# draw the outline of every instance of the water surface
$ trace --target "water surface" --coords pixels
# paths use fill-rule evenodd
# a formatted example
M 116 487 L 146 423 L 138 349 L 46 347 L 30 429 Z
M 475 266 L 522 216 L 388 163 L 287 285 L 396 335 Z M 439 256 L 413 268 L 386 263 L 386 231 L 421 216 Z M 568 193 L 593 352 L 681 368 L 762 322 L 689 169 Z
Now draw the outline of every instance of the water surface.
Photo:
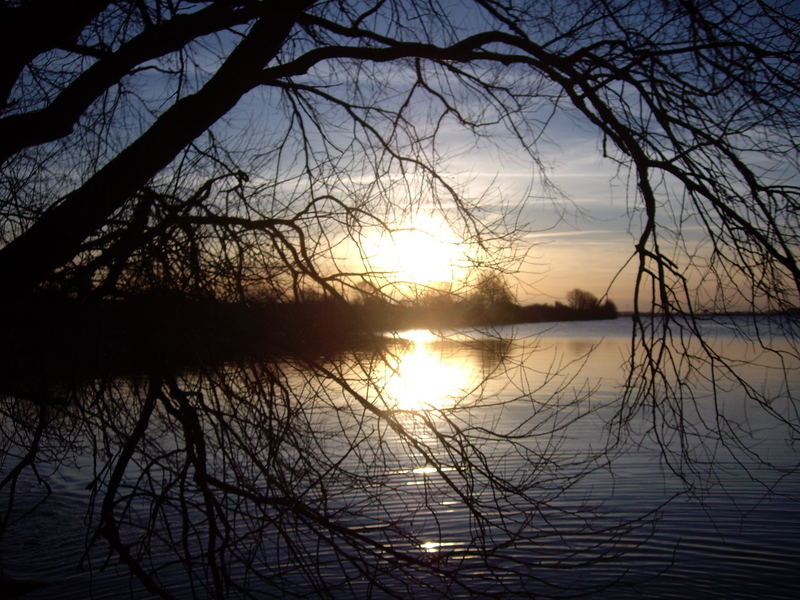
M 254 596 L 259 597 L 469 597 L 495 594 L 610 597 L 796 597 L 800 589 L 800 485 L 794 400 L 800 378 L 781 324 L 765 320 L 773 332 L 769 352 L 748 343 L 723 323 L 705 323 L 709 339 L 736 366 L 731 373 L 715 364 L 687 371 L 684 396 L 663 404 L 624 406 L 631 344 L 631 320 L 525 325 L 491 331 L 401 332 L 387 354 L 357 352 L 314 364 L 238 364 L 159 380 L 91 382 L 40 421 L 41 408 L 19 399 L 4 399 L 2 477 L 6 477 L 37 440 L 37 424 L 45 422 L 34 462 L 3 488 L 4 530 L 0 539 L 2 577 L 41 585 L 23 597 L 150 597 L 154 591 L 172 597 Z M 736 376 L 746 377 L 769 402 L 760 406 L 737 383 Z M 688 339 L 682 349 L 693 353 L 695 341 Z

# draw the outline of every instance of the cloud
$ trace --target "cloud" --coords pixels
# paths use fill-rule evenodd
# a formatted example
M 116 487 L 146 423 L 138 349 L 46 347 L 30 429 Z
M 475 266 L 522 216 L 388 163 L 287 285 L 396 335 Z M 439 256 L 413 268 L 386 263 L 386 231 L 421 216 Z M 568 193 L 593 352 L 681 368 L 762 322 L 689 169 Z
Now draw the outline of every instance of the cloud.
M 609 234 L 612 235 L 617 235 L 621 232 L 618 230 L 603 229 L 605 230 L 578 230 L 558 231 L 536 232 L 527 234 L 526 238 L 535 240 L 542 238 L 551 238 L 574 237 L 580 236 L 584 237 L 588 236 L 590 237 Z

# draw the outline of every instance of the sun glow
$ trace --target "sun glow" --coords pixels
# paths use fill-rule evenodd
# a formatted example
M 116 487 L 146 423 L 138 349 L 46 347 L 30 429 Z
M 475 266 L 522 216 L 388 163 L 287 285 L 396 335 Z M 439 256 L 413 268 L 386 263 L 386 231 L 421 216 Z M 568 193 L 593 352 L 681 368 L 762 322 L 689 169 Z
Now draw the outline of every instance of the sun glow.
M 466 393 L 475 382 L 476 370 L 469 357 L 462 354 L 449 355 L 432 347 L 431 343 L 420 335 L 418 340 L 412 341 L 409 346 L 398 353 L 396 364 L 388 365 L 382 388 L 385 399 L 397 409 L 411 411 L 443 408 L 451 405 Z
M 374 231 L 364 237 L 362 247 L 365 261 L 370 269 L 376 272 L 380 278 L 394 284 L 404 284 L 411 287 L 449 284 L 463 276 L 465 259 L 464 248 L 450 227 L 443 221 L 430 218 L 417 218 L 413 222 L 392 231 Z

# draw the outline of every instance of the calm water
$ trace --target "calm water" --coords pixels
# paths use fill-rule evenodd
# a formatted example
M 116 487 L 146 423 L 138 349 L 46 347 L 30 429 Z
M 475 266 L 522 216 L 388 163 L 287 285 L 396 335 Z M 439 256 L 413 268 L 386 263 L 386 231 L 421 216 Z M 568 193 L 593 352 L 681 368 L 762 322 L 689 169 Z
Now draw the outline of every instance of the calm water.
M 693 370 L 681 363 L 673 381 L 684 395 L 667 403 L 621 405 L 631 348 L 631 320 L 520 326 L 493 332 L 451 332 L 446 338 L 423 331 L 401 333 L 387 355 L 359 353 L 313 365 L 263 365 L 181 375 L 180 387 L 155 400 L 143 434 L 128 446 L 147 408 L 147 382 L 94 382 L 49 417 L 38 442 L 37 471 L 24 468 L 12 492 L 7 482 L 1 500 L 6 527 L 0 539 L 2 577 L 41 585 L 22 597 L 149 597 L 153 594 L 120 561 L 135 565 L 162 593 L 177 597 L 253 596 L 260 597 L 464 597 L 490 595 L 680 598 L 796 598 L 800 592 L 800 482 L 796 405 L 791 398 L 800 388 L 800 374 L 778 321 L 761 320 L 773 330 L 766 353 L 717 323 L 704 326 L 713 347 L 738 362 L 730 373 L 716 364 Z M 36 439 L 38 409 L 21 401 L 4 400 L 2 478 L 7 476 Z M 129 555 L 124 561 L 107 537 L 92 534 L 109 514 Z M 759 406 L 735 381 L 745 377 L 764 404 Z M 690 338 L 682 349 L 687 356 L 698 349 Z

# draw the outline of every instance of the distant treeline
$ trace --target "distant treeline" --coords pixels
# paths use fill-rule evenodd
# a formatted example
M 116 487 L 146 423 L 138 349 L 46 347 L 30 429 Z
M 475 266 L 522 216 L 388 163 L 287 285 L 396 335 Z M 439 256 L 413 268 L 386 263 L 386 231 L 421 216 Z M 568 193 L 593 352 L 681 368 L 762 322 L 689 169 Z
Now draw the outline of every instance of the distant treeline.
M 618 317 L 615 305 L 611 302 L 579 308 L 556 302 L 552 304 L 533 304 L 524 306 L 508 301 L 489 303 L 474 299 L 459 300 L 445 297 L 416 303 L 388 303 L 377 300 L 365 302 L 351 307 L 368 329 L 375 330 L 384 330 L 418 328 L 444 328 L 501 325 L 522 323 L 556 321 L 612 319 Z

